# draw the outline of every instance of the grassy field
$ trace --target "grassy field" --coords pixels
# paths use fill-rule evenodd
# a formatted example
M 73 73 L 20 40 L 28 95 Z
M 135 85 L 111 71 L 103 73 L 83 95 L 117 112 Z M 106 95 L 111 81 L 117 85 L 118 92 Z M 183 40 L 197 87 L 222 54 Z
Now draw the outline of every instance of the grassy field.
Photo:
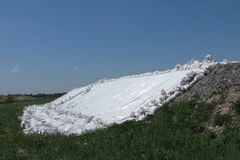
M 163 159 L 204 159 L 240 159 L 240 133 L 239 128 L 230 128 L 229 126 L 231 119 L 227 117 L 227 121 L 222 120 L 220 124 L 226 126 L 222 134 L 218 137 L 212 132 L 205 128 L 205 124 L 212 112 L 214 105 L 205 104 L 192 101 L 169 105 L 166 105 L 157 111 L 155 115 L 141 122 L 132 121 L 119 125 L 114 125 L 109 128 L 92 132 L 79 136 L 47 135 L 24 135 L 20 126 L 20 121 L 18 117 L 21 116 L 24 106 L 32 104 L 39 104 L 48 102 L 57 97 L 40 97 L 35 100 L 29 101 L 16 102 L 7 104 L 0 104 L 0 159 L 54 159 L 59 159 L 66 160 L 70 159 L 95 160 L 123 160 L 127 159 L 132 160 L 148 159 L 146 160 Z M 235 104 L 235 108 L 239 108 L 239 104 Z

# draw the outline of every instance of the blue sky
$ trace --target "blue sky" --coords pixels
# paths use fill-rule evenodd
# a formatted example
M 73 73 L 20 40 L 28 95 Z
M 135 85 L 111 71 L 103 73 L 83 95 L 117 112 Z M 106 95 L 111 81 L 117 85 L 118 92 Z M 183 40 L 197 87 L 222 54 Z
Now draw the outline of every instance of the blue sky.
M 203 59 L 207 53 L 211 53 L 215 59 L 219 61 L 223 59 L 234 60 L 239 60 L 240 54 L 240 0 L 203 0 L 199 1 L 187 0 L 74 0 L 1 0 L 0 3 L 0 94 L 17 93 L 45 93 L 66 92 L 73 88 L 82 86 L 90 83 L 100 78 L 118 77 L 123 75 L 136 74 L 158 70 L 163 70 L 174 67 L 178 63 L 182 64 L 192 59 Z

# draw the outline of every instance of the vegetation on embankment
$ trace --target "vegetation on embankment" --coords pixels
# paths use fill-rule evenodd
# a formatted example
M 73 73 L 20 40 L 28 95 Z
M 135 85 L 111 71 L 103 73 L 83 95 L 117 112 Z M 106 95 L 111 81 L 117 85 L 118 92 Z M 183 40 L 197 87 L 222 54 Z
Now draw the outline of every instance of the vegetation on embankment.
M 52 97 L 38 97 L 36 100 L 30 101 L 15 102 L 7 104 L 0 104 L 0 159 L 82 159 L 86 160 L 99 159 L 109 160 L 126 159 L 136 160 L 141 159 L 205 159 L 240 159 L 240 128 L 231 126 L 234 119 L 231 115 L 221 118 L 216 122 L 224 126 L 224 130 L 218 135 L 208 129 L 205 125 L 211 117 L 213 113 L 215 105 L 214 103 L 210 104 L 193 101 L 181 102 L 170 104 L 166 104 L 156 111 L 155 115 L 143 121 L 131 121 L 118 125 L 114 125 L 108 128 L 91 132 L 78 136 L 48 135 L 40 135 L 36 134 L 28 135 L 24 135 L 20 126 L 19 116 L 21 116 L 24 106 L 37 103 L 45 103 L 55 99 Z M 239 111 L 240 104 L 236 102 L 232 108 L 237 115 Z
M 38 93 L 40 94 L 14 94 L 4 95 L 0 95 L 0 104 L 4 104 L 16 102 L 25 101 L 32 101 L 37 99 L 35 98 L 41 98 L 46 97 L 50 98 L 48 97 L 53 97 L 53 98 L 62 96 L 62 95 L 66 93 L 62 93 L 48 94 L 42 94 Z

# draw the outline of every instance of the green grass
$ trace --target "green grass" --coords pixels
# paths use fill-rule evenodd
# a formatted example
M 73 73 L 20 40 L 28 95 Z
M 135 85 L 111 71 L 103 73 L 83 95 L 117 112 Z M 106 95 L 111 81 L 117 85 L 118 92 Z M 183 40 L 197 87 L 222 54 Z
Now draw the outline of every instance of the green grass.
M 149 160 L 160 159 L 204 159 L 240 159 L 240 131 L 237 129 L 227 129 L 217 138 L 209 131 L 204 126 L 204 122 L 206 122 L 211 114 L 214 106 L 202 103 L 197 103 L 193 101 L 186 102 L 170 105 L 165 105 L 152 117 L 140 122 L 132 121 L 127 122 L 120 125 L 114 125 L 108 128 L 87 133 L 80 136 L 46 135 L 39 135 L 35 134 L 29 135 L 24 135 L 20 126 L 20 122 L 18 118 L 22 113 L 23 107 L 30 104 L 41 103 L 46 103 L 54 98 L 44 97 L 39 98 L 35 101 L 19 102 L 8 104 L 0 104 L 0 159 L 58 159 L 109 160 L 136 160 L 145 159 Z
M 224 114 L 222 115 L 217 115 L 214 120 L 214 124 L 217 126 L 221 126 L 226 125 L 230 122 L 231 122 L 232 118 L 230 114 Z

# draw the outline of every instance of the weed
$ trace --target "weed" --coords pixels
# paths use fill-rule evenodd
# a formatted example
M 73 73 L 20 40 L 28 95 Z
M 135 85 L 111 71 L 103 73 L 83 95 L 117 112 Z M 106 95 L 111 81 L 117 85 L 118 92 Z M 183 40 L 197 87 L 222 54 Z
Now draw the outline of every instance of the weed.
M 228 124 L 232 119 L 231 115 L 229 114 L 225 114 L 221 115 L 217 115 L 214 120 L 214 124 L 217 126 L 222 126 Z

